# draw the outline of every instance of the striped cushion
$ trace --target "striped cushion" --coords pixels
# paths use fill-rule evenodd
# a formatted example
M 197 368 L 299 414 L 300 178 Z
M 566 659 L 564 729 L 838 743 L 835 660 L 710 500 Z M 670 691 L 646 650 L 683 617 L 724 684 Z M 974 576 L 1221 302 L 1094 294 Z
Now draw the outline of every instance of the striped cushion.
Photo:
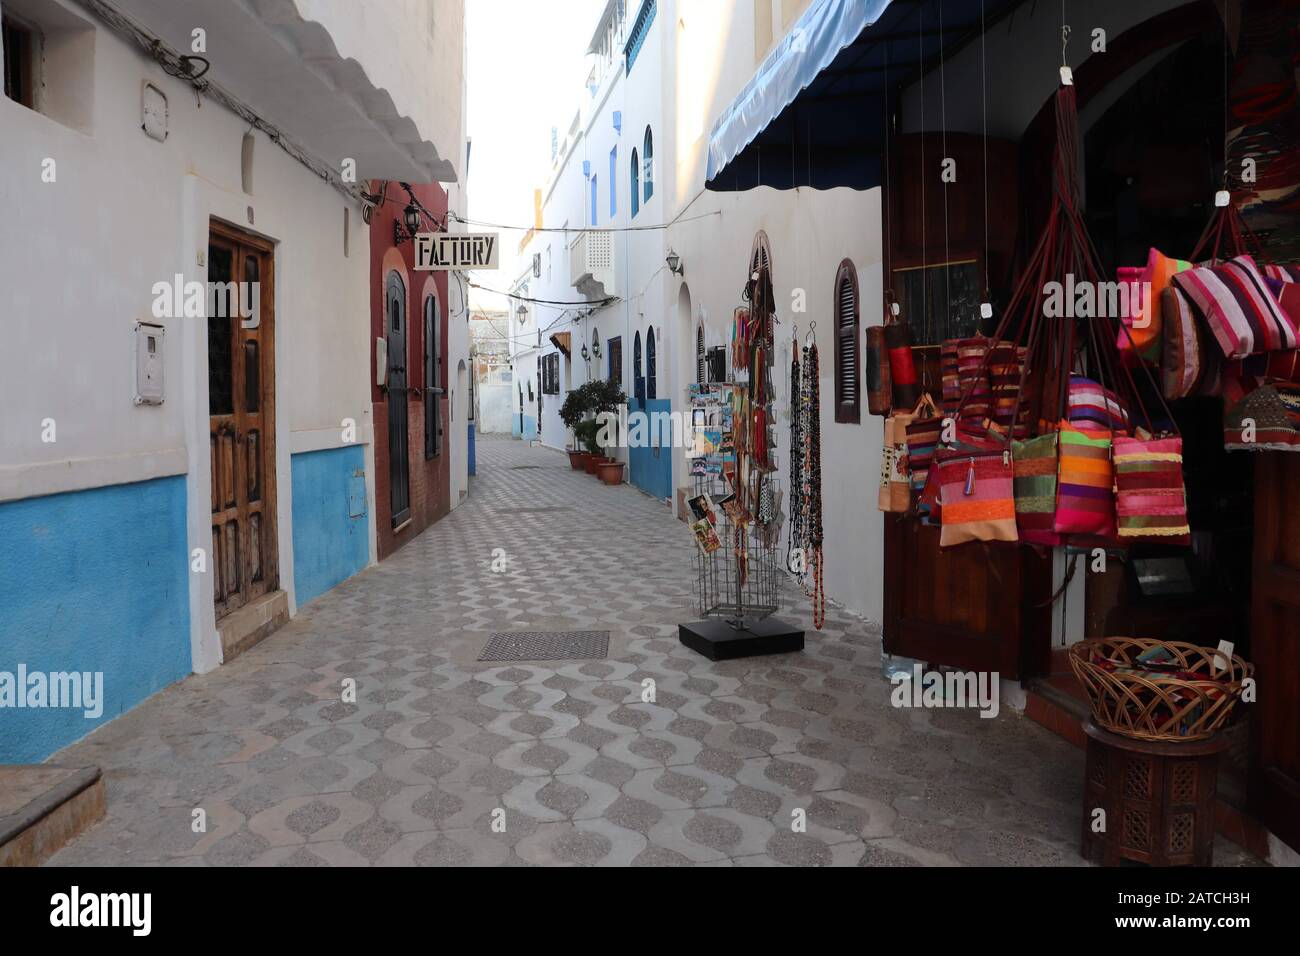
M 1201 324 L 1193 307 L 1185 294 L 1175 286 L 1170 286 L 1162 292 L 1163 333 L 1165 342 L 1162 357 L 1162 386 L 1164 396 L 1169 399 L 1178 399 L 1194 394 L 1203 376 L 1205 364 L 1205 344 Z
M 1263 276 L 1250 256 L 1240 256 L 1220 265 L 1200 267 L 1175 275 L 1173 281 L 1188 297 L 1204 317 L 1225 357 L 1238 358 L 1267 351 L 1300 347 L 1300 337 L 1295 326 L 1266 287 Z
M 1279 264 L 1269 264 L 1262 267 L 1263 272 L 1266 277 L 1285 283 L 1300 283 L 1300 264 L 1283 265 Z
M 1091 437 L 1068 423 L 1062 423 L 1059 432 L 1059 460 L 1056 510 L 1053 529 L 1060 534 L 1081 534 L 1113 537 L 1115 528 L 1115 515 L 1113 491 L 1113 475 L 1110 457 L 1110 436 Z
M 1160 364 L 1164 342 L 1163 291 L 1168 288 L 1174 275 L 1192 268 L 1190 262 L 1171 258 L 1152 248 L 1149 252 L 1147 265 L 1140 269 L 1120 269 L 1117 274 L 1120 282 L 1128 281 L 1138 285 L 1130 285 L 1130 315 L 1123 319 L 1128 330 L 1120 329 L 1117 343 L 1122 358 L 1129 362 L 1135 359 L 1151 364 Z
M 1190 544 L 1190 538 L 1182 466 L 1182 439 L 1172 438 L 1144 441 L 1132 438 L 1115 438 L 1113 449 L 1118 535 L 1121 539 L 1148 539 L 1170 544 Z
M 1129 415 L 1114 392 L 1103 388 L 1098 382 L 1080 375 L 1071 375 L 1068 398 L 1067 420 L 1077 425 L 1091 425 L 1107 429 L 1123 430 L 1129 426 Z
M 1054 530 L 1054 519 L 1056 503 L 1058 434 L 1054 431 L 1023 441 L 1012 442 L 1016 518 L 1020 540 L 1027 543 L 1053 546 L 1060 543 L 1060 537 Z

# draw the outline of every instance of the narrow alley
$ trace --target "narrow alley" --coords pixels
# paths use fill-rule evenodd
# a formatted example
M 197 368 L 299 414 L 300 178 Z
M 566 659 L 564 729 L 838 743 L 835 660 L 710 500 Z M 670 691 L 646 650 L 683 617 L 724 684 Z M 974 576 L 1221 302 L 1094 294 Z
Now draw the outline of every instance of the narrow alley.
M 554 451 L 492 438 L 479 445 L 479 476 L 466 503 L 385 561 L 317 599 L 283 629 L 223 668 L 186 678 L 56 756 L 56 764 L 102 766 L 108 789 L 107 817 L 52 859 L 54 865 L 458 865 L 581 864 L 1076 865 L 1082 753 L 1008 708 L 993 720 L 966 709 L 912 710 L 890 707 L 877 630 L 833 607 L 803 653 L 712 663 L 679 645 L 675 625 L 692 617 L 692 538 L 663 505 L 629 487 L 594 484 Z M 499 631 L 609 630 L 607 658 L 546 664 L 477 662 L 491 633 Z M 1214 862 L 1239 865 L 1245 852 L 1219 838 Z M 809 625 L 809 605 L 789 590 L 787 618 Z M 343 680 L 356 679 L 356 704 L 340 702 Z M 206 814 L 206 832 L 192 832 L 195 808 Z M 646 679 L 654 681 L 655 703 L 641 701 Z M 806 812 L 806 832 L 795 832 L 799 809 Z

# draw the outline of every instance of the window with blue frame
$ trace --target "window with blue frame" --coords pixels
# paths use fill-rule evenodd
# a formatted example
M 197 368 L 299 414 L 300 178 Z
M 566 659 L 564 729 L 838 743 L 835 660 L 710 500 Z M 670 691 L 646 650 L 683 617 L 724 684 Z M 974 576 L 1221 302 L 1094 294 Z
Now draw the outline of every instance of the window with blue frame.
M 656 346 L 655 334 L 653 327 L 647 331 L 646 348 L 646 397 L 650 400 L 657 399 Z
M 633 148 L 631 156 L 630 194 L 631 198 L 630 216 L 634 218 L 640 210 L 640 175 L 639 160 L 637 150 Z
M 614 218 L 617 212 L 617 192 L 616 188 L 617 168 L 617 146 L 615 145 L 611 150 L 609 156 L 609 214 L 611 218 Z
M 625 72 L 630 74 L 634 64 L 648 36 L 650 27 L 653 23 L 657 7 L 657 0 L 643 0 L 637 16 L 629 32 L 624 51 L 626 63 Z
M 590 182 L 589 225 L 593 227 L 597 226 L 598 192 L 598 177 L 592 174 Z
M 643 403 L 645 399 L 645 380 L 643 375 L 642 358 L 642 341 L 640 331 L 637 331 L 634 336 L 633 351 L 633 388 L 635 397 L 639 403 Z
M 607 340 L 608 370 L 608 380 L 621 389 L 623 382 L 623 373 L 621 343 L 621 337 L 613 337 Z
M 653 194 L 653 139 L 651 129 L 647 125 L 644 136 L 642 156 L 643 168 L 644 202 L 649 202 Z

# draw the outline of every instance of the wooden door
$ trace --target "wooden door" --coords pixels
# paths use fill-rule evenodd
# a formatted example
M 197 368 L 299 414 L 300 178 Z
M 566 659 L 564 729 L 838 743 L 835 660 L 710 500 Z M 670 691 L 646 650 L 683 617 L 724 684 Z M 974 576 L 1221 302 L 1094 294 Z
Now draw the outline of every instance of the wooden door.
M 409 439 L 407 353 L 407 311 L 405 286 L 395 273 L 388 276 L 386 296 L 386 332 L 388 368 L 386 377 L 389 464 L 390 503 L 393 528 L 410 518 Z
M 1250 654 L 1257 682 L 1257 703 L 1249 704 L 1252 730 L 1250 797 L 1254 812 L 1270 830 L 1300 851 L 1300 456 L 1267 451 L 1257 456 L 1256 471 L 1252 628 Z
M 940 551 L 940 528 L 924 525 L 915 516 L 885 515 L 885 592 L 883 642 L 887 653 L 970 670 L 996 672 L 1004 679 L 1018 680 L 1048 671 L 1051 628 L 1050 608 L 1043 603 L 1051 593 L 1051 559 L 1029 548 L 1007 543 L 971 543 Z
M 271 245 L 215 222 L 211 230 L 208 257 L 208 356 L 212 538 L 214 601 L 218 618 L 278 587 L 278 556 L 275 511 L 274 376 L 274 314 L 273 261 Z

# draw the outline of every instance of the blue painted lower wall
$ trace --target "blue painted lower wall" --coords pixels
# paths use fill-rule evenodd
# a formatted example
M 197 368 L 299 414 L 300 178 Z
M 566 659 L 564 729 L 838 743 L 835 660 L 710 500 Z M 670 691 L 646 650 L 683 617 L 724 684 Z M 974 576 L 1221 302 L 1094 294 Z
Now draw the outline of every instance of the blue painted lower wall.
M 670 419 L 665 414 L 656 427 L 652 418 L 641 429 L 648 438 L 650 447 L 629 447 L 629 480 L 633 485 L 658 498 L 663 499 L 671 497 L 672 440 Z M 650 417 L 657 413 L 670 413 L 672 403 L 666 399 L 651 399 L 639 401 L 632 399 L 629 404 L 629 415 L 640 411 Z M 629 427 L 629 437 L 637 430 Z
M 521 415 L 515 413 L 512 417 L 512 436 L 528 442 L 537 438 L 537 425 L 535 416 L 523 415 L 521 424 Z
M 369 561 L 369 518 L 366 506 L 364 449 L 359 445 L 293 455 L 291 460 L 294 567 L 294 579 L 297 606 L 301 607 L 364 568 Z
M 37 762 L 122 713 L 191 671 L 185 478 L 175 477 L 0 503 L 0 763 Z M 12 695 L 19 664 L 30 674 L 57 672 L 102 673 L 102 714 L 87 718 L 84 708 L 15 708 L 5 700 L 6 683 Z

